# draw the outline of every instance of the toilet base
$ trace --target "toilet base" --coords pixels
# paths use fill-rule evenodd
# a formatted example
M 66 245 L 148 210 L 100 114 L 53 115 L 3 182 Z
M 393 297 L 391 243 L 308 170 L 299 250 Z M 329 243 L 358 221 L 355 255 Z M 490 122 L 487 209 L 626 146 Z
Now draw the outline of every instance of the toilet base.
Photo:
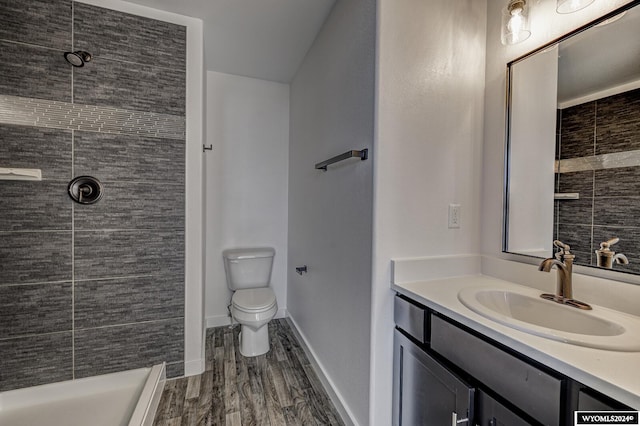
M 262 355 L 268 352 L 270 348 L 268 329 L 268 325 L 261 326 L 256 332 L 247 326 L 243 325 L 242 324 L 239 336 L 240 352 L 244 357 L 252 357 Z

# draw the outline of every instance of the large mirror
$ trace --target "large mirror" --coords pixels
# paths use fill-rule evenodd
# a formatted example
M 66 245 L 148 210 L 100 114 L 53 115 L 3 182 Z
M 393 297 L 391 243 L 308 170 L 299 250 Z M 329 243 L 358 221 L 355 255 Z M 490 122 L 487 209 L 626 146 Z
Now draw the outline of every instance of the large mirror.
M 536 257 L 550 257 L 553 251 L 553 241 L 557 239 L 571 246 L 571 251 L 576 255 L 575 264 L 640 274 L 640 8 L 637 1 L 583 28 L 508 64 L 509 83 L 506 158 L 507 162 L 505 208 L 504 251 Z

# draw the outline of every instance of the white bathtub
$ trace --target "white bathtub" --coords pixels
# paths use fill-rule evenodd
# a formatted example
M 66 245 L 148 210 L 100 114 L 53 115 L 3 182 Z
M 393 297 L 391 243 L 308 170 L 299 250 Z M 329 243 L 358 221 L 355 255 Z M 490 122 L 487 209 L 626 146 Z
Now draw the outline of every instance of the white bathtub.
M 166 379 L 165 363 L 151 367 L 37 386 L 0 393 L 0 425 L 5 426 L 143 426 L 152 425 Z

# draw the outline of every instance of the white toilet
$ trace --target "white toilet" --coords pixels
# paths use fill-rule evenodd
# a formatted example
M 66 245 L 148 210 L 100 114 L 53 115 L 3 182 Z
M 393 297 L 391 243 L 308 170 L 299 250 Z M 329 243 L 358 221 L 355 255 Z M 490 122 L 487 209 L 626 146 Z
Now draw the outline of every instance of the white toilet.
M 269 286 L 275 249 L 271 248 L 250 248 L 246 249 L 232 249 L 223 251 L 224 263 L 228 287 L 234 292 L 231 301 L 231 312 L 233 319 L 241 325 L 240 340 L 240 350 L 241 354 L 248 357 L 261 355 L 269 351 L 269 339 L 267 323 L 276 315 L 278 309 L 275 294 Z

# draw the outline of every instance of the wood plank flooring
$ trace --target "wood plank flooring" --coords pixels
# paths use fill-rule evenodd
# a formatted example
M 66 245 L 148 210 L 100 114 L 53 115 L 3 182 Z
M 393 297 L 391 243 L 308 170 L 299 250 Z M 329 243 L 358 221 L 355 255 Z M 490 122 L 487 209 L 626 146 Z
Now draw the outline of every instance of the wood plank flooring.
M 201 375 L 167 381 L 154 422 L 155 426 L 219 426 L 282 426 L 344 425 L 312 367 L 304 351 L 295 338 L 290 325 L 285 319 L 277 319 L 268 323 L 271 348 L 266 355 L 247 358 L 239 353 L 238 337 L 240 326 L 215 328 L 207 330 L 206 371 Z

